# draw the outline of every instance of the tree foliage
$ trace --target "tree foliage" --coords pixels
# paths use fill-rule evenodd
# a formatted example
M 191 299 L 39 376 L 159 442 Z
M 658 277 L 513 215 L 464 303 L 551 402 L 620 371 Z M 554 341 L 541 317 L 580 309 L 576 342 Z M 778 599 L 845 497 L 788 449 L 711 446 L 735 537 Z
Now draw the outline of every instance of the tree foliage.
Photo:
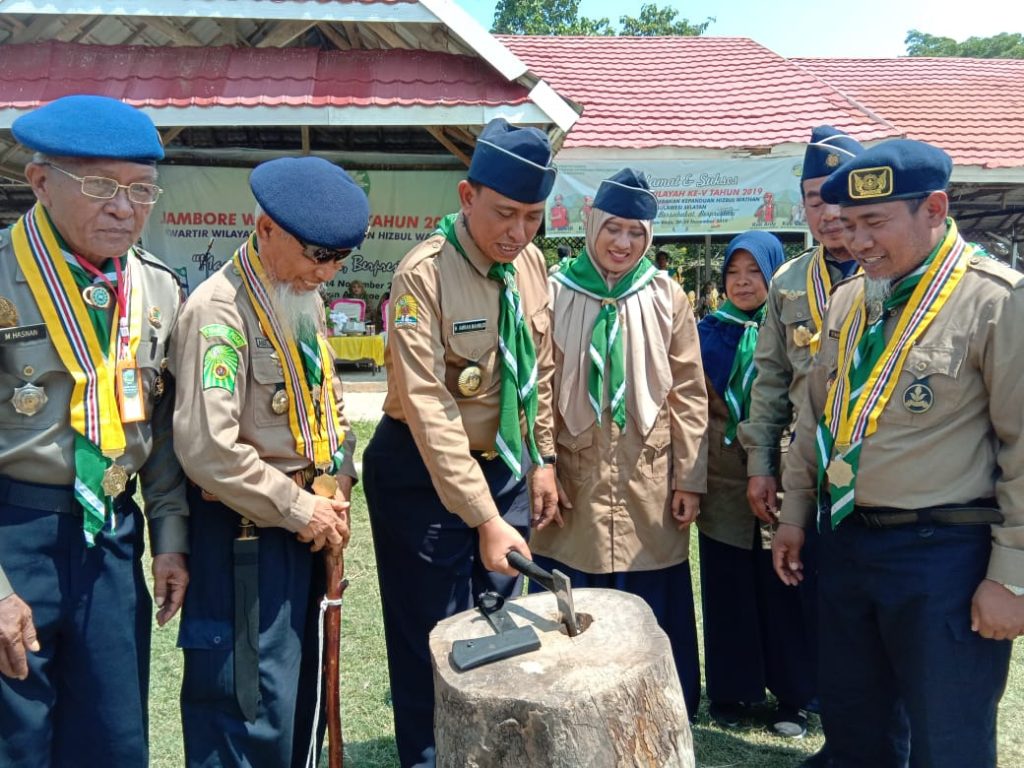
M 953 38 L 935 36 L 916 30 L 910 30 L 905 39 L 908 55 L 914 57 L 955 57 L 978 58 L 1024 58 L 1024 34 L 1014 33 L 1003 33 L 990 37 L 971 37 L 958 44 Z
M 626 15 L 621 16 L 619 20 L 621 26 L 619 34 L 626 36 L 698 36 L 704 33 L 715 18 L 710 17 L 703 22 L 692 25 L 687 18 L 676 20 L 679 12 L 675 9 L 669 8 L 659 8 L 654 4 L 645 3 L 641 8 L 639 17 L 633 17 Z
M 607 18 L 594 19 L 579 15 L 580 0 L 498 0 L 491 31 L 498 34 L 559 35 L 615 35 L 616 31 Z M 686 19 L 677 19 L 679 11 L 671 8 L 659 8 L 655 3 L 644 3 L 638 17 L 624 15 L 619 18 L 620 29 L 618 34 L 633 36 L 649 36 L 672 35 L 696 36 L 702 34 L 714 19 L 710 18 L 701 23 L 692 24 Z
M 607 18 L 593 19 L 579 16 L 579 0 L 499 0 L 496 8 L 491 32 L 498 34 L 552 35 L 610 35 L 614 33 Z

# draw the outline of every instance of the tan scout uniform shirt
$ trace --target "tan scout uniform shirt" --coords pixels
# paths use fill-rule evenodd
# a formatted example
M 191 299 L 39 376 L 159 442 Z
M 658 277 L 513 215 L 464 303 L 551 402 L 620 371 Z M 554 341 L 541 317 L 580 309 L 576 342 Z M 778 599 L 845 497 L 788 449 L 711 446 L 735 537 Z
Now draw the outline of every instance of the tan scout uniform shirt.
M 672 325 L 664 330 L 673 384 L 648 434 L 642 435 L 633 414 L 628 411 L 625 429 L 620 431 L 606 408 L 599 426 L 596 422 L 580 434 L 574 436 L 558 418 L 558 478 L 574 507 L 563 511 L 565 527 L 550 526 L 531 535 L 530 549 L 588 573 L 643 571 L 669 567 L 687 560 L 689 549 L 689 528 L 679 531 L 671 514 L 672 491 L 706 492 L 707 453 L 706 449 L 707 399 L 694 314 L 683 290 L 666 275 L 659 274 L 645 290 L 658 291 L 672 305 Z M 560 391 L 564 352 L 555 344 L 555 392 Z M 570 289 L 553 281 L 553 296 Z M 561 319 L 555 316 L 556 329 Z
M 805 395 L 805 380 L 811 364 L 809 344 L 803 342 L 807 335 L 817 332 L 809 306 L 811 299 L 807 293 L 807 275 L 817 250 L 817 245 L 779 268 L 770 282 L 765 320 L 760 330 L 755 356 L 757 376 L 753 384 L 748 418 L 738 426 L 738 439 L 747 452 L 749 476 L 778 476 L 781 470 L 780 445 L 785 429 L 796 423 Z M 842 274 L 830 261 L 826 260 L 833 286 L 842 278 Z M 807 332 L 797 330 L 802 327 L 808 328 Z
M 259 320 L 232 262 L 226 264 L 193 291 L 183 308 L 173 348 L 172 365 L 178 385 L 174 417 L 176 449 L 188 478 L 238 513 L 262 527 L 282 527 L 296 532 L 304 528 L 312 517 L 317 497 L 301 488 L 290 475 L 309 466 L 308 458 L 297 453 L 286 413 L 276 414 L 271 405 L 276 390 L 284 388 L 284 375 L 272 345 L 260 327 Z M 222 336 L 205 337 L 200 330 L 211 324 L 222 324 L 239 331 L 247 343 L 238 350 L 239 360 L 234 390 L 203 386 L 203 357 L 209 346 L 226 343 Z M 342 383 L 332 367 L 323 374 L 331 379 L 338 406 L 337 420 L 345 432 L 345 463 L 339 473 L 356 478 L 353 460 L 355 436 L 343 414 Z
M 442 504 L 473 528 L 498 514 L 482 471 L 470 451 L 493 451 L 499 422 L 501 374 L 498 346 L 498 321 L 501 283 L 486 277 L 492 263 L 476 246 L 459 216 L 456 234 L 468 257 L 468 261 L 439 234 L 428 239 L 406 254 L 395 273 L 391 293 L 391 329 L 385 356 L 388 373 L 388 390 L 384 405 L 385 414 L 407 423 Z M 551 390 L 552 363 L 545 261 L 540 251 L 530 244 L 514 261 L 524 314 L 536 344 L 538 375 L 538 408 L 534 434 L 541 455 L 553 454 Z M 460 373 L 469 365 L 478 365 L 482 378 L 476 394 L 462 395 L 457 384 Z M 403 299 L 415 304 L 415 317 L 408 315 L 404 323 L 398 316 Z
M 737 439 L 730 445 L 724 445 L 725 428 L 728 416 L 727 406 L 714 390 L 710 382 L 706 382 L 709 400 L 708 451 L 708 490 L 701 503 L 701 512 L 696 524 L 702 533 L 714 540 L 734 547 L 751 550 L 755 541 L 755 528 L 759 531 L 757 540 L 759 548 L 770 548 L 771 531 L 752 514 L 746 495 L 748 474 L 746 453 Z
M 993 527 L 993 548 L 988 570 L 989 577 L 1005 584 L 1024 585 L 1024 346 L 1020 332 L 1024 324 L 1024 276 L 987 257 L 973 256 L 961 282 L 910 352 L 891 398 L 879 418 L 877 431 L 863 441 L 855 490 L 856 505 L 916 509 L 996 497 L 1005 522 Z M 827 308 L 821 348 L 808 377 L 808 407 L 801 410 L 795 440 L 785 460 L 783 482 L 786 492 L 780 519 L 806 527 L 815 518 L 817 465 L 814 433 L 827 396 L 828 380 L 837 367 L 839 330 L 861 288 L 862 276 L 855 276 L 836 286 Z M 925 379 L 933 394 L 932 406 L 923 413 L 912 414 L 903 404 L 913 383 Z M 898 318 L 890 315 L 885 322 L 885 337 L 890 338 Z
M 137 249 L 141 269 L 134 276 L 133 291 L 139 290 L 144 298 L 142 335 L 137 354 L 145 398 L 146 421 L 123 424 L 127 446 L 124 456 L 119 459 L 130 475 L 140 474 L 145 513 L 149 520 L 152 554 L 187 553 L 187 507 L 184 490 L 184 477 L 172 450 L 171 423 L 174 395 L 172 382 L 162 368 L 180 307 L 180 287 L 173 273 L 152 255 Z M 72 486 L 75 478 L 74 431 L 70 425 L 70 402 L 73 384 L 48 334 L 22 341 L 0 337 L 0 474 L 17 481 Z M 0 231 L 0 296 L 9 300 L 17 309 L 17 327 L 37 325 L 43 321 L 29 286 L 16 261 L 9 230 Z M 44 389 L 48 401 L 32 417 L 17 413 L 11 402 L 15 388 L 31 383 Z M 0 569 L 0 599 L 11 591 Z M 155 387 L 159 376 L 163 382 Z

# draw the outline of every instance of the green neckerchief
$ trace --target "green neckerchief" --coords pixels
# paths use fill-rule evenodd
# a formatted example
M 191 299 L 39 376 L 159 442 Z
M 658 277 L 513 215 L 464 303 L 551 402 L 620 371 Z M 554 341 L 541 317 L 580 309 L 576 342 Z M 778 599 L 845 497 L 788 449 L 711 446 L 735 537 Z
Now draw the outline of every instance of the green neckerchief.
M 728 411 L 724 440 L 725 445 L 731 445 L 736 437 L 738 424 L 748 416 L 753 382 L 756 376 L 754 356 L 760 328 L 765 317 L 766 303 L 752 313 L 745 312 L 727 299 L 712 315 L 723 323 L 745 326 L 735 352 L 724 396 Z
M 622 429 L 626 426 L 626 398 L 625 353 L 621 323 L 619 318 L 618 303 L 645 287 L 659 273 L 657 268 L 648 258 L 642 257 L 631 271 L 625 274 L 610 288 L 584 249 L 564 270 L 556 273 L 551 277 L 570 289 L 600 301 L 601 305 L 593 326 L 589 348 L 589 355 L 591 362 L 588 379 L 588 395 L 599 425 L 602 419 L 605 373 L 607 368 L 609 403 L 613 421 Z
M 527 446 L 531 460 L 539 467 L 541 460 L 534 433 L 538 406 L 537 379 L 538 375 L 536 351 L 530 331 L 525 320 L 516 281 L 516 271 L 513 264 L 493 263 L 486 276 L 502 284 L 499 309 L 499 348 L 501 359 L 501 383 L 499 429 L 496 438 L 495 449 L 518 480 L 523 476 L 522 453 L 522 431 L 519 413 L 523 412 L 526 422 Z M 451 214 L 442 218 L 434 234 L 442 234 L 465 259 L 470 260 L 456 235 L 455 224 L 459 214 Z
M 921 265 L 897 283 L 879 311 L 877 319 L 868 325 L 857 344 L 850 368 L 850 391 L 848 412 L 852 412 L 863 389 L 886 347 L 884 332 L 885 320 L 889 312 L 902 306 L 908 301 L 938 252 L 936 248 Z M 839 486 L 829 483 L 826 473 L 832 454 L 835 438 L 826 426 L 826 417 L 823 413 L 817 429 L 818 452 L 826 453 L 823 461 L 819 454 L 818 471 L 818 488 L 827 487 L 832 504 L 831 523 L 833 529 L 853 511 L 854 505 L 851 491 L 855 484 L 862 444 L 859 440 L 842 458 L 849 465 L 852 472 L 851 482 L 846 486 Z

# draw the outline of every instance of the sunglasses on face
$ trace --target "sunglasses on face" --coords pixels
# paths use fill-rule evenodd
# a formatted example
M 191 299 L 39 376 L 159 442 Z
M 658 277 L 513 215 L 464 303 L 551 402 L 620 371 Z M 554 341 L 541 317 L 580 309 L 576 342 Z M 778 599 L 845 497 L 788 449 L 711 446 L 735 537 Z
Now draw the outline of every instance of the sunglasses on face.
M 330 263 L 340 264 L 355 250 L 351 248 L 339 249 L 328 248 L 305 243 L 300 240 L 303 250 L 303 255 L 311 261 L 319 265 Z

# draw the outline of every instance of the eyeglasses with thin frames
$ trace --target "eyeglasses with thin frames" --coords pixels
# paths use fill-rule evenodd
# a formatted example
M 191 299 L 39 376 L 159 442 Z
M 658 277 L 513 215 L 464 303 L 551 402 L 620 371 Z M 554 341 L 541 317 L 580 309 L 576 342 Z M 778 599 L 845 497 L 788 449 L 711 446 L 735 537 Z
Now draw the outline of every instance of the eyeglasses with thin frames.
M 114 179 L 98 176 L 78 176 L 52 163 L 44 163 L 48 166 L 79 182 L 82 194 L 95 199 L 108 200 L 114 198 L 120 189 L 125 189 L 130 202 L 141 205 L 154 205 L 163 190 L 155 184 L 142 182 L 136 182 L 126 185 L 121 184 Z

